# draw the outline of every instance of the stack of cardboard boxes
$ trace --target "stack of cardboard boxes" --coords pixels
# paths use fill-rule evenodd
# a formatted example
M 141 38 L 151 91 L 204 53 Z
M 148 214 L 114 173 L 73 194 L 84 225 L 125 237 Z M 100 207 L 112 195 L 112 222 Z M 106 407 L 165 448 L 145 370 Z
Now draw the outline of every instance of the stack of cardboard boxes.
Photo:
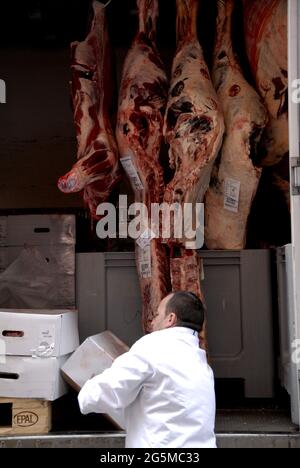
M 40 407 L 44 418 L 49 406 L 43 406 L 43 401 L 52 402 L 67 393 L 67 386 L 61 375 L 61 367 L 79 346 L 78 321 L 78 314 L 75 308 L 75 216 L 20 216 L 0 217 L 0 421 L 1 409 L 7 406 L 7 400 L 11 401 L 15 412 L 24 416 L 27 412 L 26 408 Z M 16 417 L 12 424 L 21 423 L 21 427 L 14 427 L 14 431 L 26 431 L 26 425 L 21 417 Z M 28 412 L 28 427 L 32 428 L 32 410 Z M 20 405 L 25 408 L 20 414 Z M 40 427 L 38 420 L 35 427 Z M 49 422 L 44 427 L 49 427 Z
M 77 311 L 20 311 L 0 310 L 0 335 L 2 343 L 2 357 L 0 363 L 0 397 L 5 397 L 39 399 L 54 401 L 62 396 L 68 391 L 60 371 L 62 366 L 79 345 Z

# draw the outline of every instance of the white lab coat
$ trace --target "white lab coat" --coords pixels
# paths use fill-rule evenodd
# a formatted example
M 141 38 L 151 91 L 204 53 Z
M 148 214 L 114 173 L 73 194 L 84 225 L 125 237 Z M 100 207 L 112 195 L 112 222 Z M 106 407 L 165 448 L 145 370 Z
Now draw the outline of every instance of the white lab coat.
M 83 414 L 94 413 L 107 413 L 117 420 L 127 433 L 126 448 L 216 448 L 216 440 L 214 431 L 215 419 L 215 398 L 213 373 L 207 362 L 206 353 L 199 348 L 198 335 L 189 328 L 175 327 L 153 333 L 144 337 L 135 344 L 129 352 L 117 358 L 112 367 L 86 383 L 79 395 L 79 405 Z

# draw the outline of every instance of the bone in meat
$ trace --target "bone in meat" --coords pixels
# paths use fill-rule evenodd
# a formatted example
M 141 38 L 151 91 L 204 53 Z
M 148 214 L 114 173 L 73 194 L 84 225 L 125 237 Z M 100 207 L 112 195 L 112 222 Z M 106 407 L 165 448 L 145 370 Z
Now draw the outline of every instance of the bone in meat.
M 120 93 L 117 127 L 117 139 L 121 156 L 121 161 L 129 174 L 135 194 L 136 201 L 145 203 L 150 217 L 152 203 L 159 203 L 163 200 L 164 187 L 163 169 L 159 161 L 161 147 L 163 136 L 163 121 L 167 99 L 167 77 L 156 46 L 156 27 L 158 15 L 158 0 L 137 0 L 139 15 L 139 31 L 125 62 Z M 136 246 L 136 259 L 142 294 L 143 306 L 143 322 L 145 331 L 149 331 L 149 327 L 160 302 L 170 292 L 169 265 L 166 250 L 157 240 L 153 240 L 149 245 L 144 248 Z
M 112 94 L 109 41 L 108 36 L 104 5 L 94 0 L 92 5 L 93 15 L 90 31 L 85 41 L 81 42 L 76 42 L 71 45 L 72 57 L 72 94 L 78 147 L 77 162 L 69 173 L 62 177 L 58 183 L 59 189 L 65 193 L 73 193 L 83 191 L 84 202 L 88 205 L 92 218 L 97 218 L 96 211 L 99 204 L 108 199 L 111 192 L 120 180 L 120 175 L 118 163 L 118 151 L 109 116 Z
M 234 9 L 234 0 L 218 0 L 217 36 L 214 54 L 213 81 L 223 108 L 225 119 L 226 133 L 220 157 L 214 169 L 210 187 L 206 197 L 206 244 L 209 249 L 240 250 L 245 248 L 247 222 L 261 176 L 262 170 L 254 166 L 252 159 L 255 155 L 256 149 L 268 120 L 268 115 L 260 97 L 245 79 L 233 49 L 232 38 L 232 17 Z

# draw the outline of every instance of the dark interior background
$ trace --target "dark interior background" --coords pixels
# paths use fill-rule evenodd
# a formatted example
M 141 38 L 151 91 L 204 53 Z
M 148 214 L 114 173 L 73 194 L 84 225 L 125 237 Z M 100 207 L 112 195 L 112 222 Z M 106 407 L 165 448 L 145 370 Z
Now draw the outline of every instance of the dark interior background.
M 83 208 L 80 195 L 62 195 L 55 186 L 58 178 L 69 170 L 76 160 L 76 143 L 69 95 L 70 63 L 69 44 L 75 40 L 83 40 L 87 32 L 90 0 L 17 0 L 1 4 L 0 27 L 0 79 L 6 80 L 7 92 L 7 104 L 0 106 L 0 211 L 13 210 L 78 210 Z M 259 193 L 254 204 L 249 226 L 249 247 L 286 244 L 290 239 L 290 217 L 283 199 L 272 187 L 270 175 L 266 172 L 263 177 Z M 111 41 L 115 58 L 117 83 L 120 82 L 124 59 L 137 30 L 138 20 L 135 0 L 112 0 L 107 9 Z M 158 25 L 158 45 L 166 67 L 170 71 L 176 43 L 175 21 L 176 17 L 176 0 L 160 0 L 160 15 Z M 209 65 L 211 64 L 216 18 L 216 0 L 201 0 L 198 21 L 199 38 Z M 241 0 L 237 0 L 234 22 L 234 43 L 247 78 L 253 83 L 245 55 Z

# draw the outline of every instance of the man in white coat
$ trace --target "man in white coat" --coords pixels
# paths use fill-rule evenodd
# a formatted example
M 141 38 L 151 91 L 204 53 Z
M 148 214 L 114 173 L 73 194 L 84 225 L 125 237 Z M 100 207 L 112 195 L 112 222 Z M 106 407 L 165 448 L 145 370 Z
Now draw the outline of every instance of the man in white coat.
M 96 413 L 106 413 L 114 417 L 127 432 L 126 448 L 216 448 L 215 427 L 215 394 L 213 373 L 207 362 L 206 352 L 200 349 L 198 334 L 202 329 L 204 321 L 204 308 L 202 303 L 193 293 L 181 292 L 170 295 L 163 300 L 152 323 L 153 332 L 140 340 L 125 354 L 116 359 L 111 368 L 86 383 L 79 395 L 79 405 L 83 414 Z

